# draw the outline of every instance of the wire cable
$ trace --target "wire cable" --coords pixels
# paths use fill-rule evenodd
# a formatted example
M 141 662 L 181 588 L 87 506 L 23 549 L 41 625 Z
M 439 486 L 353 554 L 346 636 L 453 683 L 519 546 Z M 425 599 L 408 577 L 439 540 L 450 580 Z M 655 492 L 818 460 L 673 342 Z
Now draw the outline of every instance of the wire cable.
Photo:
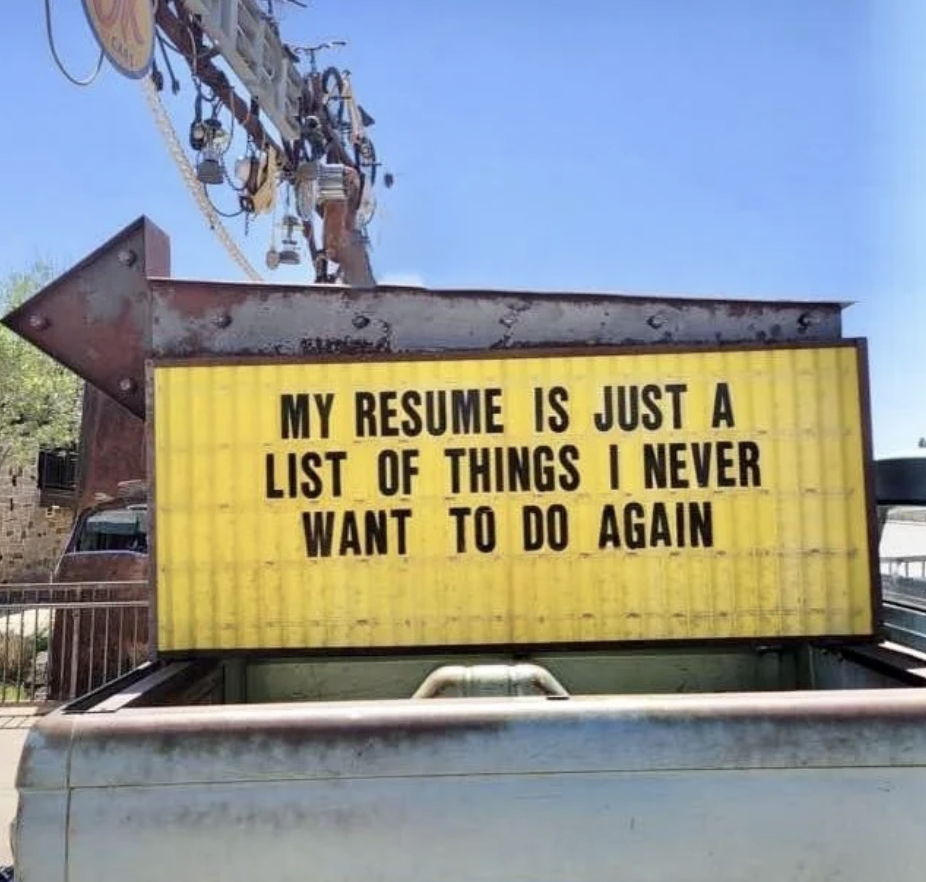
M 86 79 L 79 79 L 73 76 L 66 68 L 58 53 L 53 32 L 52 21 L 51 0 L 44 0 L 46 32 L 49 47 L 54 60 L 60 71 L 72 84 L 81 87 L 86 87 L 92 85 L 98 77 L 101 71 L 104 59 L 104 53 L 101 49 L 94 71 Z
M 171 64 L 167 49 L 167 41 L 158 32 L 157 39 L 161 52 L 164 63 L 170 77 L 171 83 L 171 90 L 174 95 L 180 94 L 181 86 L 180 82 L 175 73 Z
M 204 195 L 213 211 L 220 217 L 228 219 L 234 219 L 244 214 L 244 210 L 240 208 L 234 212 L 227 212 L 219 209 L 210 195 L 206 184 L 202 183 L 201 185 Z

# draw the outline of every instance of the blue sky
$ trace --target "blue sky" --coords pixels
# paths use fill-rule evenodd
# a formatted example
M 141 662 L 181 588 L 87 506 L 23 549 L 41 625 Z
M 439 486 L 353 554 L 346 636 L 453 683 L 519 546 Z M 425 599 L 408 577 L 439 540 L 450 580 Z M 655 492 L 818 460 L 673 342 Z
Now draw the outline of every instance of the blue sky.
M 846 334 L 869 337 L 876 453 L 907 451 L 926 430 L 924 261 L 917 235 L 926 179 L 920 154 L 924 117 L 926 9 L 920 0 L 528 0 L 433 2 L 422 0 L 310 0 L 310 9 L 286 12 L 283 33 L 295 43 L 346 38 L 336 62 L 351 69 L 359 98 L 377 120 L 372 131 L 380 156 L 397 177 L 395 189 L 381 192 L 372 258 L 379 280 L 419 280 L 429 285 L 749 297 L 818 298 L 857 301 L 846 315 Z M 108 68 L 92 88 L 76 89 L 57 71 L 45 41 L 42 3 L 5 3 L 0 70 L 4 83 L 3 210 L 0 214 L 0 274 L 23 268 L 37 255 L 73 262 L 143 212 L 172 236 L 174 275 L 239 279 L 240 273 L 205 225 L 165 150 L 138 85 Z M 60 52 L 77 76 L 91 69 L 96 51 L 78 0 L 53 2 Z M 270 234 L 265 224 L 245 239 L 240 225 L 230 225 L 260 271 Z M 165 99 L 183 136 L 192 106 L 192 92 L 185 77 L 183 93 Z M 274 280 L 300 278 L 290 270 Z

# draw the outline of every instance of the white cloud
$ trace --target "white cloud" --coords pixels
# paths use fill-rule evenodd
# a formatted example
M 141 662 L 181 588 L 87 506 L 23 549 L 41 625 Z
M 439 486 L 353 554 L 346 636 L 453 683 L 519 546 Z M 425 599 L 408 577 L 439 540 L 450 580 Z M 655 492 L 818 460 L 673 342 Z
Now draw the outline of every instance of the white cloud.
M 400 271 L 396 272 L 388 272 L 376 280 L 378 284 L 385 285 L 411 287 L 427 287 L 426 283 L 422 275 L 413 271 Z

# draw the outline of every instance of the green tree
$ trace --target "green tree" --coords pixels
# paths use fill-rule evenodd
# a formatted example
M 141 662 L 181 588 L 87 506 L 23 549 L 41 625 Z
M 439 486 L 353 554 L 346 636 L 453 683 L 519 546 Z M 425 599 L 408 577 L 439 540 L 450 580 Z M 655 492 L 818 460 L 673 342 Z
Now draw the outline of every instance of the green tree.
M 0 464 L 25 464 L 35 456 L 39 447 L 67 446 L 75 443 L 78 436 L 83 384 L 76 375 L 6 328 L 0 325 Z M 24 272 L 14 272 L 0 283 L 0 316 L 19 305 L 56 276 L 53 266 L 45 261 L 37 261 Z

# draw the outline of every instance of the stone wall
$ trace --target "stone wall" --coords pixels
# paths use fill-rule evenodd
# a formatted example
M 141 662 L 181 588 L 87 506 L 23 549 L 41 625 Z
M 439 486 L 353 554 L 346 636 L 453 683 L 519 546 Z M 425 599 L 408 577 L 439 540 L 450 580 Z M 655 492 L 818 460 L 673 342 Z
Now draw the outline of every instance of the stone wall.
M 0 582 L 44 582 L 48 580 L 65 543 L 73 521 L 73 510 L 65 507 L 49 509 L 42 506 L 37 481 L 37 466 L 34 461 L 29 467 L 7 466 L 0 467 Z

